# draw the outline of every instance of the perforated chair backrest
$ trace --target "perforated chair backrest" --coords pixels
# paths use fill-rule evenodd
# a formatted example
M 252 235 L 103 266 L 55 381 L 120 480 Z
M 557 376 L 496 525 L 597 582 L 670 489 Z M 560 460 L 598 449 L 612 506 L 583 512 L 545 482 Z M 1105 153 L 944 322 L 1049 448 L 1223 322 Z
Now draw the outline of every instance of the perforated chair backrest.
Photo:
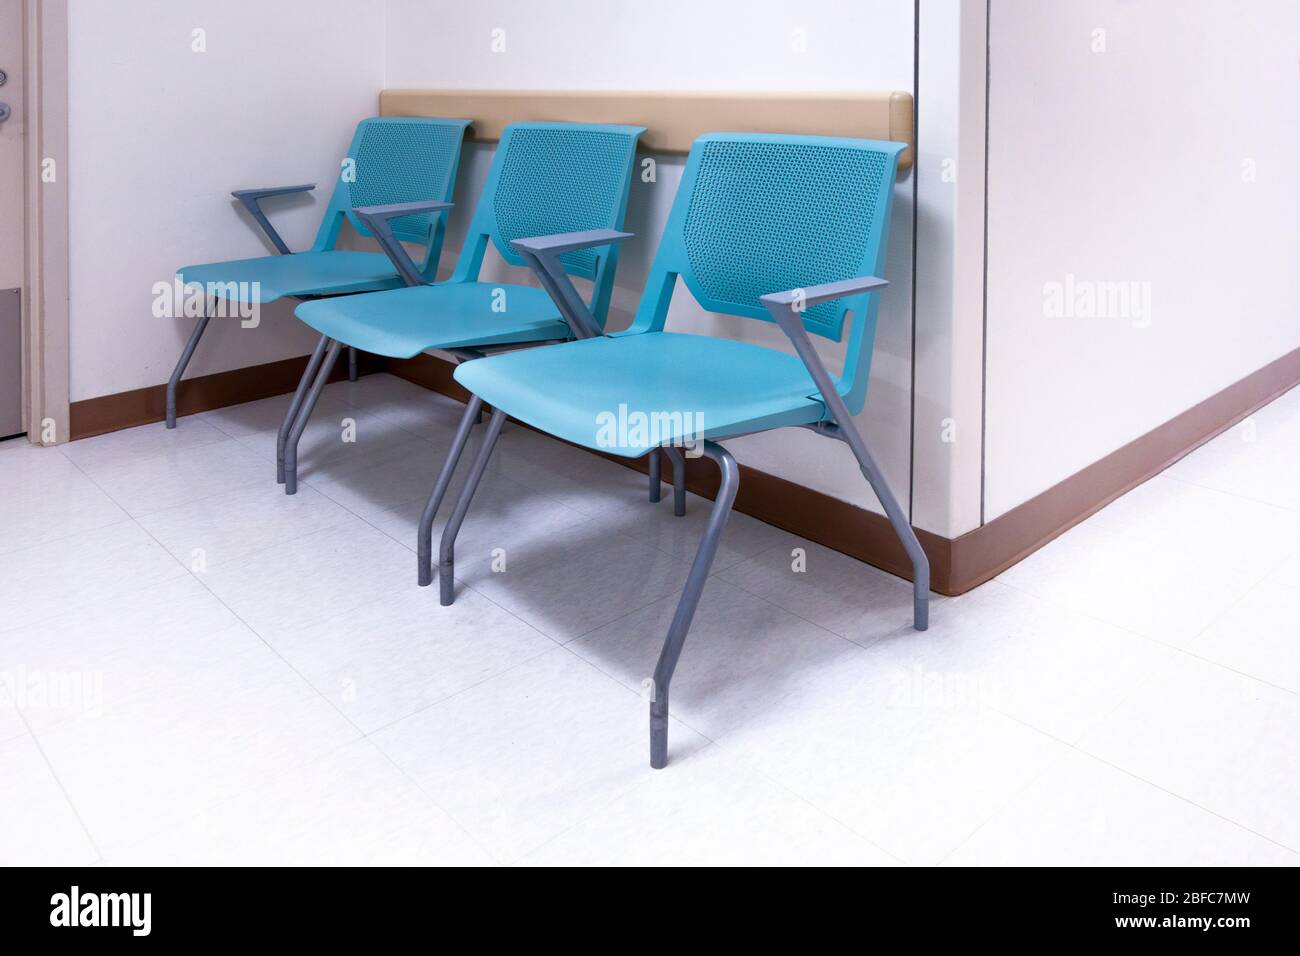
M 342 163 L 329 210 L 317 240 L 317 248 L 334 248 L 343 216 L 364 237 L 371 233 L 352 209 L 365 206 L 431 200 L 451 201 L 467 120 L 435 118 L 384 117 L 367 119 L 359 123 L 347 154 Z M 390 222 L 398 239 L 425 245 L 434 268 L 438 260 L 447 212 L 397 217 Z
M 698 138 L 693 145 L 646 288 L 633 331 L 662 330 L 676 279 L 679 274 L 694 297 L 708 311 L 772 321 L 759 296 L 858 276 L 883 274 L 897 157 L 905 144 L 844 138 L 746 133 L 713 133 Z M 803 315 L 805 329 L 837 342 L 842 339 L 845 314 L 853 315 L 842 383 L 847 400 L 864 401 L 878 295 L 869 294 L 810 307 Z
M 503 131 L 485 187 L 478 203 L 453 280 L 477 280 L 488 239 L 506 262 L 520 266 L 526 264 L 509 243 L 516 239 L 601 228 L 621 229 L 625 216 L 637 141 L 645 128 L 636 126 L 536 122 L 512 124 Z M 603 324 L 619 250 L 617 245 L 566 253 L 560 259 L 568 273 L 594 281 L 592 311 Z

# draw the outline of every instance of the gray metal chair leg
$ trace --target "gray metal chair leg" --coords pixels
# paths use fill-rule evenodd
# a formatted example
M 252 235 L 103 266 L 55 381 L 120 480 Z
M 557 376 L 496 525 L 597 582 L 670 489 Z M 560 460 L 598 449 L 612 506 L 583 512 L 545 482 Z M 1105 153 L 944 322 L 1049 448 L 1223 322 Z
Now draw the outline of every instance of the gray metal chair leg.
M 822 400 L 831 414 L 831 422 L 823 421 L 810 426 L 820 433 L 843 440 L 852 450 L 864 475 L 884 507 L 894 530 L 913 564 L 914 602 L 914 628 L 922 631 L 928 629 L 929 561 L 914 532 L 908 519 L 866 446 L 838 389 L 812 345 L 797 313 L 777 310 L 772 314 L 786 332 L 817 386 Z
M 884 507 L 891 524 L 904 547 L 913 565 L 914 603 L 914 628 L 919 631 L 928 629 L 929 561 L 908 519 L 863 440 L 851 421 L 840 429 L 858 461 L 864 475 Z
M 655 448 L 651 451 L 648 458 L 649 488 L 649 502 L 658 503 L 661 499 L 661 459 L 659 449 Z
M 348 380 L 355 383 L 358 379 L 358 355 L 357 350 L 353 347 L 348 347 Z
M 440 602 L 441 606 L 450 606 L 454 600 L 454 543 L 468 511 L 474 494 L 482 478 L 506 417 L 505 412 L 499 409 L 494 409 L 487 425 L 482 444 L 458 498 L 454 509 L 445 527 L 441 538 L 439 564 Z
M 205 300 L 204 314 L 191 334 L 176 365 L 166 388 L 166 403 L 165 410 L 166 428 L 171 429 L 176 428 L 177 406 L 177 390 L 182 376 L 192 357 L 200 339 L 203 335 L 211 318 L 207 313 L 207 305 Z
M 928 609 L 930 570 L 928 558 L 899 502 L 845 409 L 841 424 L 822 422 L 815 427 L 817 431 L 844 441 L 850 448 L 857 459 L 862 472 L 884 507 L 890 523 L 913 564 L 914 626 L 915 630 L 926 630 L 928 626 Z M 844 406 L 837 393 L 828 404 Z
M 289 495 L 297 494 L 297 455 L 299 441 L 311 414 L 328 380 L 342 348 L 341 343 L 336 340 L 329 340 L 329 345 L 321 365 L 287 437 L 285 448 L 285 493 Z
M 717 462 L 721 475 L 721 483 L 700 544 L 654 671 L 653 699 L 650 704 L 650 766 L 656 770 L 667 766 L 668 752 L 667 744 L 670 683 L 718 547 L 722 532 L 730 515 L 739 486 L 739 470 L 734 459 L 722 446 L 707 440 L 703 447 L 704 455 Z
M 277 483 L 285 484 L 285 449 L 291 429 L 298 416 L 309 388 L 318 372 L 320 365 L 330 341 L 327 336 L 322 335 L 315 347 L 294 394 L 288 410 L 277 434 Z
M 466 446 L 470 434 L 480 416 L 483 401 L 477 396 L 472 394 L 464 412 L 446 459 L 420 519 L 417 542 L 418 585 L 422 587 L 431 585 L 433 577 L 431 546 L 432 527 L 438 511 Z
M 685 459 L 680 449 L 674 447 L 664 446 L 661 451 L 671 460 L 673 468 L 674 500 L 674 516 L 682 516 L 686 515 L 686 490 Z

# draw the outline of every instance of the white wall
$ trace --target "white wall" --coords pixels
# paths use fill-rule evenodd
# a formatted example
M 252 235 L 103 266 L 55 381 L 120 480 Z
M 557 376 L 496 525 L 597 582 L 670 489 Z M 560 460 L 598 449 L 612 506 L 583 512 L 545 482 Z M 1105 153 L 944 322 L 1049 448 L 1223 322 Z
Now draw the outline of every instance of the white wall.
M 1177 0 L 1041 2 L 1037 0 L 993 0 L 991 14 L 986 477 L 985 519 L 990 520 L 1300 344 L 1300 73 L 1300 5 L 1293 0 Z M 1067 273 L 1088 281 L 1133 281 L 1151 284 L 1150 318 L 1048 318 L 1044 313 L 1044 283 L 1063 282 Z
M 237 213 L 228 192 L 236 187 L 319 182 L 311 200 L 278 202 L 270 216 L 292 249 L 309 245 L 357 119 L 373 114 L 384 77 L 385 5 L 381 0 L 262 0 L 72 0 L 69 13 L 69 119 L 71 400 L 75 401 L 165 382 L 195 320 L 152 318 L 153 283 L 170 280 L 178 267 L 192 263 L 260 255 L 269 251 L 259 232 Z M 187 373 L 197 375 L 306 354 L 315 338 L 292 317 L 287 304 L 264 309 L 261 327 L 245 330 L 234 320 L 213 321 Z M 206 30 L 206 53 L 191 52 L 193 29 Z
M 584 0 L 542 4 L 523 0 L 470 4 L 445 0 L 389 0 L 387 86 L 442 88 L 785 90 L 913 90 L 913 0 L 865 0 L 854 4 L 825 0 L 793 4 L 785 0 L 670 1 L 645 4 Z M 886 276 L 892 283 L 882 300 L 867 408 L 860 421 L 897 494 L 907 505 L 910 481 L 912 359 L 911 274 L 912 187 L 910 174 L 898 184 Z M 881 510 L 846 448 L 799 430 L 787 429 L 728 443 L 740 461 L 863 506 Z M 661 159 L 656 184 L 636 184 L 629 209 L 628 229 L 638 234 L 620 261 L 615 308 L 633 309 L 681 173 L 681 159 Z M 778 329 L 765 323 L 710 317 L 694 307 L 688 294 L 679 289 L 668 323 L 674 330 L 719 333 L 784 349 L 789 346 Z M 463 169 L 458 206 L 473 200 L 489 157 L 480 149 Z M 451 229 L 448 256 L 455 253 L 465 209 Z M 492 52 L 493 30 L 504 30 L 505 52 Z M 825 353 L 839 368 L 844 347 L 832 346 Z M 806 41 L 806 52 L 795 52 L 796 30 Z

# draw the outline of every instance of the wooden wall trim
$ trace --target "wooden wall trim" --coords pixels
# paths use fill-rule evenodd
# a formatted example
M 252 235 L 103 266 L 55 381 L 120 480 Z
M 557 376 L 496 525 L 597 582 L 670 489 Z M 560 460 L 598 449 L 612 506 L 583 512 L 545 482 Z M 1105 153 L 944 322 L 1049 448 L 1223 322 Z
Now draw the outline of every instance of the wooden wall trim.
M 1007 512 L 952 541 L 952 568 L 947 593 L 960 594 L 996 576 L 1051 540 L 1300 383 L 1300 349 L 1295 349 Z
M 388 89 L 380 93 L 381 116 L 443 116 L 472 120 L 468 138 L 480 142 L 497 142 L 505 126 L 516 121 L 558 121 L 639 125 L 648 128 L 639 145 L 648 152 L 685 155 L 699 134 L 716 131 L 744 131 L 858 137 L 908 143 L 909 148 L 899 155 L 899 171 L 911 167 L 915 130 L 913 94 L 904 91 L 858 92 L 751 92 L 466 90 Z
M 985 525 L 951 540 L 918 528 L 917 535 L 930 560 L 933 590 L 944 595 L 959 595 L 987 581 L 1088 516 L 1300 383 L 1300 349 L 1296 349 L 1184 412 Z M 885 517 L 742 464 L 737 510 L 908 579 L 911 566 Z M 297 358 L 185 380 L 179 394 L 180 413 L 185 415 L 289 392 L 296 386 L 308 357 Z M 74 403 L 71 407 L 72 437 L 76 439 L 164 419 L 165 385 L 160 385 Z M 383 370 L 463 402 L 468 394 L 452 377 L 453 365 L 429 354 L 398 361 L 362 355 L 362 373 Z M 688 488 L 711 499 L 719 485 L 715 467 L 705 459 L 688 460 Z M 610 460 L 644 472 L 645 463 L 604 454 Z
M 177 398 L 179 415 L 184 416 L 290 392 L 295 389 L 305 369 L 308 356 L 295 358 L 181 380 Z M 75 440 L 135 426 L 164 420 L 166 385 L 162 384 L 76 402 L 70 405 L 70 436 Z M 364 374 L 383 370 L 384 364 L 380 357 L 359 354 L 359 369 Z M 330 380 L 346 377 L 346 363 L 338 363 Z

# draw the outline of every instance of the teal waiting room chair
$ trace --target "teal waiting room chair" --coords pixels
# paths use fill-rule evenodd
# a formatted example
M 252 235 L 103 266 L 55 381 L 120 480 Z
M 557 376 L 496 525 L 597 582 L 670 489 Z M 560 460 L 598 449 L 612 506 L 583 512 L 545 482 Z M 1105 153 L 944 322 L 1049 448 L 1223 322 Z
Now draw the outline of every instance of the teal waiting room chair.
M 504 130 L 452 276 L 439 284 L 415 268 L 389 226 L 416 209 L 445 208 L 449 204 L 397 204 L 369 209 L 361 214 L 403 277 L 408 287 L 365 295 L 315 300 L 298 306 L 295 315 L 322 335 L 281 427 L 277 477 L 289 495 L 297 489 L 297 445 L 343 345 L 391 358 L 410 358 L 430 349 L 444 350 L 460 362 L 474 361 L 493 351 L 566 340 L 571 329 L 549 292 L 531 286 L 479 281 L 489 241 L 506 262 L 524 267 L 528 261 L 510 243 L 525 237 L 582 232 L 583 240 L 569 245 L 555 263 L 577 305 L 600 328 L 607 312 L 618 258 L 617 242 L 624 221 L 637 142 L 643 127 L 546 122 L 512 124 Z M 452 460 L 458 459 L 479 411 L 466 415 L 454 440 Z M 592 281 L 590 304 L 585 304 L 567 278 L 571 275 Z
M 359 122 L 312 247 L 293 254 L 260 208 L 263 199 L 312 191 L 314 184 L 239 190 L 232 193 L 266 235 L 277 255 L 183 267 L 177 274 L 183 283 L 204 289 L 204 312 L 187 342 L 167 386 L 166 425 L 175 428 L 177 392 L 181 378 L 211 318 L 207 304 L 210 298 L 235 299 L 258 306 L 286 297 L 302 300 L 401 287 L 403 280 L 385 253 L 343 250 L 336 248 L 344 218 L 363 236 L 371 235 L 361 212 L 369 206 L 437 201 L 390 222 L 391 232 L 401 239 L 424 246 L 420 274 L 433 278 L 438 266 L 445 227 L 445 208 L 454 187 L 467 120 L 434 118 L 370 118 Z M 349 354 L 349 377 L 356 378 L 356 351 Z
M 694 143 L 635 320 L 625 332 L 603 335 L 569 288 L 557 254 L 583 239 L 517 239 L 515 246 L 556 294 L 578 341 L 485 358 L 456 367 L 455 379 L 492 410 L 482 441 L 442 535 L 438 566 L 442 605 L 454 599 L 454 543 L 507 415 L 579 446 L 632 458 L 695 446 L 721 470 L 720 487 L 654 672 L 650 710 L 650 764 L 666 766 L 669 686 L 738 488 L 738 467 L 721 440 L 783 427 L 802 427 L 847 444 L 913 562 L 913 626 L 924 630 L 928 620 L 929 565 L 912 528 L 853 421 L 865 405 L 886 246 L 899 143 L 809 136 L 718 133 L 703 136 Z M 794 354 L 725 338 L 667 332 L 665 321 L 678 278 L 705 310 L 777 323 L 792 343 Z M 843 369 L 837 376 L 824 365 L 809 336 L 841 341 L 848 332 Z M 643 427 L 610 429 L 615 416 Z M 445 489 L 440 481 L 429 503 L 435 509 Z M 652 467 L 652 498 L 658 490 L 658 474 Z

